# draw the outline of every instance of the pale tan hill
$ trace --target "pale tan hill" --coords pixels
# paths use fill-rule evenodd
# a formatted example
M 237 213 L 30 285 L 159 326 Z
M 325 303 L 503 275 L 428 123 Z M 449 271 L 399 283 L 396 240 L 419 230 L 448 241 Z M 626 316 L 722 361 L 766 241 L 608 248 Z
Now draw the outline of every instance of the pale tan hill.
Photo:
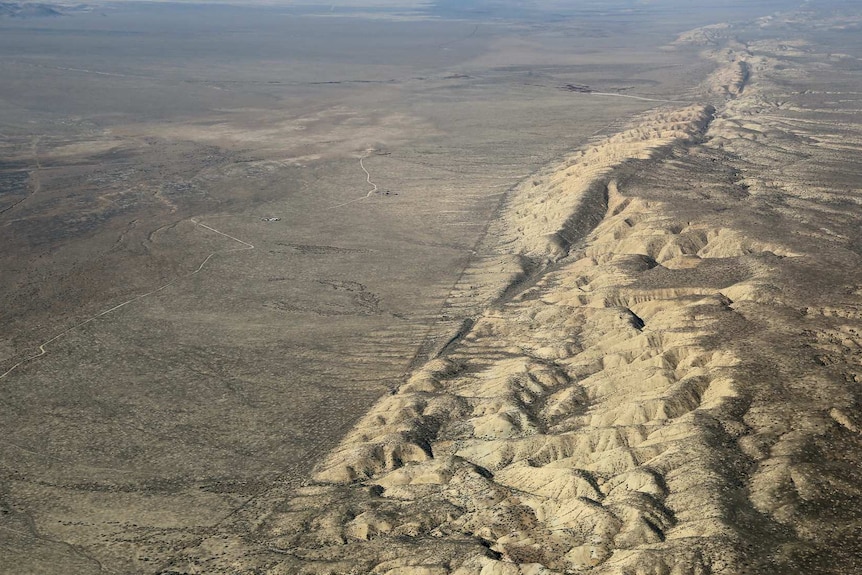
M 268 573 L 372 573 L 382 575 L 460 575 L 832 573 L 859 572 L 862 487 L 856 481 L 861 462 L 862 351 L 862 245 L 859 241 L 859 166 L 846 158 L 862 144 L 862 126 L 847 107 L 826 112 L 805 96 L 802 64 L 782 64 L 781 42 L 746 45 L 744 61 L 734 40 L 725 60 L 698 92 L 707 104 L 651 111 L 622 131 L 586 147 L 527 180 L 510 194 L 444 311 L 461 322 L 434 359 L 415 370 L 395 392 L 379 401 L 317 468 L 313 480 L 262 521 L 259 532 L 269 552 L 253 559 Z M 213 561 L 213 569 L 228 570 L 249 558 Z M 782 82 L 801 82 L 797 90 L 781 90 Z M 816 53 L 807 64 L 814 71 L 822 60 Z

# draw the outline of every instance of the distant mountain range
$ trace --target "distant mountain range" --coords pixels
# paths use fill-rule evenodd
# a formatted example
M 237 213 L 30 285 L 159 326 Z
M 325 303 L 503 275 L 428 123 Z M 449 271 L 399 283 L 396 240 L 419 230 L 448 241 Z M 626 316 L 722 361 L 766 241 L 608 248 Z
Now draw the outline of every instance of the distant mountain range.
M 0 18 L 8 17 L 15 18 L 31 18 L 52 17 L 61 16 L 73 12 L 77 12 L 89 9 L 84 5 L 69 5 L 33 2 L 8 2 L 0 1 Z

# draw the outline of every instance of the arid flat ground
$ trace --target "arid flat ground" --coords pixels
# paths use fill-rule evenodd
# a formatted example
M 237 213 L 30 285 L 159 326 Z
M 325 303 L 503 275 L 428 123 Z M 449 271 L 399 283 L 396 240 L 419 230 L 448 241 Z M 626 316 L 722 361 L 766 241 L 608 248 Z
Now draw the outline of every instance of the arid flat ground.
M 860 312 L 862 301 L 860 266 L 860 13 L 824 2 L 738 4 L 705 9 L 681 3 L 493 6 L 439 2 L 432 7 L 308 8 L 122 4 L 48 18 L 0 18 L 0 473 L 0 573 L 567 573 L 860 573 Z

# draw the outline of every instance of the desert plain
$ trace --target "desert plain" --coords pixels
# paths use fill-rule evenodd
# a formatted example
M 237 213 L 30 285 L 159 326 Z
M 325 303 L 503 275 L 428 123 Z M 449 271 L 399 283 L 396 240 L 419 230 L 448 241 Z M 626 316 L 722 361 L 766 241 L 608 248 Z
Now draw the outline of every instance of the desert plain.
M 444 575 L 862 573 L 862 160 L 862 14 L 854 3 L 780 1 L 714 4 L 687 2 L 344 2 L 324 4 L 118 3 L 91 6 L 0 3 L 0 566 L 3 574 L 317 574 Z

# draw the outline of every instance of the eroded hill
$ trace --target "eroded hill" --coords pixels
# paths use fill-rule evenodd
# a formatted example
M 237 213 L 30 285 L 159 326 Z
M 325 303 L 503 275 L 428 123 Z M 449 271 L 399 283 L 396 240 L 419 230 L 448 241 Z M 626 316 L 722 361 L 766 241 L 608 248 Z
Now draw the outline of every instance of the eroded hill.
M 748 27 L 718 25 L 681 36 L 677 47 L 701 46 L 718 67 L 688 105 L 664 105 L 641 116 L 623 131 L 595 142 L 527 180 L 509 195 L 474 259 L 451 294 L 440 322 L 451 324 L 451 338 L 395 392 L 379 401 L 317 468 L 312 482 L 286 499 L 257 529 L 261 552 L 226 551 L 209 557 L 207 544 L 189 552 L 204 572 L 226 572 L 252 564 L 270 573 L 334 573 L 504 575 L 584 572 L 610 574 L 852 573 L 862 571 L 862 488 L 858 483 L 862 454 L 859 383 L 862 379 L 862 245 L 859 241 L 862 128 L 859 122 L 858 44 L 854 57 L 830 45 L 847 19 L 817 19 L 805 12 L 758 21 Z M 800 19 L 813 29 L 805 42 L 790 35 Z

